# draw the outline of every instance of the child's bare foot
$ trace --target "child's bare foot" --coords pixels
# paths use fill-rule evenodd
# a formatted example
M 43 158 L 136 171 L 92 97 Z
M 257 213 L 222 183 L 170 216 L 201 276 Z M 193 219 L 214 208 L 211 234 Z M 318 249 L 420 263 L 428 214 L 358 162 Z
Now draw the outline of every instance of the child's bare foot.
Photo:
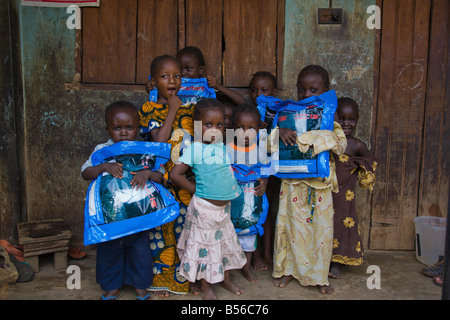
M 256 274 L 252 272 L 251 267 L 246 265 L 241 270 L 241 272 L 248 281 L 252 283 L 256 283 L 259 279 Z
M 164 298 L 170 297 L 169 296 L 169 292 L 166 290 L 158 290 L 160 291 L 155 291 L 154 294 L 159 297 Z
M 268 265 L 264 263 L 258 251 L 254 251 L 252 257 L 252 264 L 254 269 L 258 271 L 267 271 L 268 269 Z
M 334 287 L 330 286 L 319 286 L 319 290 L 321 294 L 333 294 L 334 292 Z
M 273 281 L 273 282 L 276 287 L 285 288 L 289 282 L 293 279 L 293 276 L 291 275 L 286 275 L 279 278 L 275 278 Z
M 333 278 L 338 279 L 340 278 L 340 274 L 339 265 L 336 263 L 331 263 L 331 267 L 329 273 L 329 277 Z
M 211 285 L 203 279 L 201 281 L 201 294 L 204 300 L 217 300 L 217 296 L 215 294 Z
M 245 292 L 244 291 L 242 288 L 241 288 L 231 280 L 229 273 L 229 271 L 226 271 L 225 273 L 224 282 L 223 280 L 220 284 L 225 288 L 231 292 L 238 296 Z
M 268 268 L 272 268 L 273 270 L 273 257 L 270 253 L 266 253 L 264 256 L 263 260 L 267 263 L 265 264 L 268 265 Z
M 190 286 L 190 292 L 196 296 L 198 296 L 201 292 L 201 284 L 197 282 L 193 283 L 191 283 Z

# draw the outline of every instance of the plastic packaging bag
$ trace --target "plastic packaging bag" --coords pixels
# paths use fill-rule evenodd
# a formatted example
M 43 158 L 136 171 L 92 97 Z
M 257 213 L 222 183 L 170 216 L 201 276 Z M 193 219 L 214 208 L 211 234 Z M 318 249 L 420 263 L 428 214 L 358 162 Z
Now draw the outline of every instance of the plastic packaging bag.
M 249 234 L 256 234 L 263 235 L 264 231 L 262 226 L 266 219 L 269 205 L 266 194 L 262 196 L 255 196 L 255 188 L 261 183 L 256 179 L 266 177 L 261 174 L 261 167 L 265 167 L 268 165 L 261 165 L 259 164 L 249 167 L 245 165 L 241 165 L 233 164 L 232 167 L 237 181 L 243 191 L 238 198 L 231 200 L 231 219 L 238 235 Z
M 274 117 L 275 119 L 276 114 L 280 108 L 280 104 L 284 101 L 276 97 L 268 96 L 261 95 L 257 97 L 257 108 L 261 116 L 260 120 L 267 124 L 266 130 L 269 134 L 274 127 L 273 124 Z
M 319 96 L 314 96 L 297 102 L 290 100 L 277 103 L 278 110 L 273 122 L 273 127 L 288 128 L 297 132 L 297 137 L 307 131 L 316 130 L 333 130 L 334 117 L 337 107 L 337 99 L 335 91 L 331 90 Z M 312 156 L 312 149 L 305 153 L 300 152 L 297 145 L 287 146 L 280 141 L 279 145 L 278 160 L 271 159 L 277 167 L 275 176 L 282 178 L 302 178 L 319 177 L 324 178 L 328 177 L 330 173 L 329 162 L 329 151 L 325 151 L 315 156 Z
M 216 94 L 213 88 L 209 87 L 206 78 L 182 78 L 181 85 L 180 89 L 177 95 L 179 97 L 183 104 L 196 104 L 200 98 L 216 98 Z M 157 88 L 155 88 L 149 92 L 149 101 L 157 102 L 158 94 Z
M 117 179 L 107 173 L 102 174 L 90 184 L 87 193 L 85 208 L 84 244 L 88 245 L 115 239 L 128 235 L 151 229 L 174 220 L 179 214 L 179 206 L 174 197 L 162 185 L 148 180 L 145 190 L 132 189 L 130 183 L 133 177 L 132 172 L 144 169 L 156 170 L 166 163 L 170 156 L 170 145 L 165 143 L 157 143 L 133 141 L 131 142 L 120 142 L 96 151 L 91 157 L 93 166 L 106 162 L 119 162 L 123 164 L 123 179 Z

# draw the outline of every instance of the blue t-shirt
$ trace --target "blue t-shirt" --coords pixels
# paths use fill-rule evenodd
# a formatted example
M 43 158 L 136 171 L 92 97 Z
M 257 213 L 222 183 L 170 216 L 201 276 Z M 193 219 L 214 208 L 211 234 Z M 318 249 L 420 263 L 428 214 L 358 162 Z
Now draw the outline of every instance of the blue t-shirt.
M 225 145 L 221 143 L 204 144 L 199 142 L 194 142 L 183 151 L 183 155 L 179 158 L 177 162 L 181 162 L 191 167 L 195 175 L 196 183 L 196 188 L 195 195 L 201 198 L 215 200 L 231 200 L 237 198 L 242 191 L 237 182 L 232 170 L 231 163 Z

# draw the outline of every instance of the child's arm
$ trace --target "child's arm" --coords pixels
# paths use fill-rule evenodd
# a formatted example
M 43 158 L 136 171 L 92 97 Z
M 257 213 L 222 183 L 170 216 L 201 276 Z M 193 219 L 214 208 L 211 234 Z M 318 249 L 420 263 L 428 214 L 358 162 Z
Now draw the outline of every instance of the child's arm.
M 152 171 L 148 169 L 144 169 L 136 172 L 131 172 L 134 176 L 131 181 L 130 183 L 132 188 L 138 187 L 137 188 L 138 190 L 141 189 L 143 190 L 146 186 L 147 181 L 150 180 L 158 183 L 162 183 L 163 181 L 163 175 L 161 172 L 157 171 Z
M 312 155 L 314 156 L 324 151 L 328 150 L 336 154 L 336 155 L 340 155 L 345 152 L 347 145 L 347 140 L 345 135 L 340 125 L 336 121 L 334 124 L 333 131 L 327 130 L 314 130 L 306 132 L 297 138 L 297 144 L 301 152 L 305 153 L 312 145 L 313 151 Z
M 258 178 L 260 179 L 256 179 L 261 182 L 260 183 L 256 188 L 255 196 L 263 196 L 266 191 L 267 186 L 268 182 L 268 178 Z
M 354 138 L 355 142 L 354 141 L 355 149 L 355 154 L 362 157 L 368 157 L 373 155 L 372 153 L 367 147 L 365 143 L 358 139 Z
M 186 178 L 185 174 L 190 167 L 187 165 L 183 163 L 178 163 L 180 164 L 177 164 L 171 169 L 170 173 L 170 177 L 173 182 L 182 188 L 188 191 L 189 193 L 194 194 L 197 186 Z
M 100 165 L 88 167 L 83 171 L 81 175 L 83 179 L 88 180 L 92 180 L 96 179 L 99 175 L 105 172 L 107 172 L 116 178 L 121 179 L 123 178 L 123 171 L 122 167 L 123 165 L 119 163 L 101 163 Z
M 219 83 L 218 82 L 215 77 L 211 76 L 207 76 L 208 85 L 213 88 L 216 89 L 232 100 L 235 104 L 240 105 L 246 103 L 246 101 L 244 97 L 240 94 L 239 93 L 224 86 Z
M 182 104 L 181 100 L 174 94 L 169 97 L 168 102 L 169 108 L 167 116 L 162 126 L 158 128 L 151 130 L 151 135 L 154 142 L 167 142 L 171 136 L 173 123 L 175 119 L 176 114 L 179 108 Z

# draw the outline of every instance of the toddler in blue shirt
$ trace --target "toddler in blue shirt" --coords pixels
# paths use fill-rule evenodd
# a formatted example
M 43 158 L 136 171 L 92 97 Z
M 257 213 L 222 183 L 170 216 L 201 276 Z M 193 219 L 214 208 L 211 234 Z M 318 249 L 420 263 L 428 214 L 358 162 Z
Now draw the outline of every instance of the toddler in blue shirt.
M 229 270 L 234 269 L 240 269 L 246 264 L 246 257 L 237 239 L 236 233 L 230 217 L 231 206 L 230 201 L 236 198 L 242 192 L 234 176 L 223 140 L 224 134 L 224 107 L 220 101 L 213 99 L 202 99 L 196 105 L 194 111 L 194 120 L 201 123 L 201 142 L 195 142 L 186 148 L 170 173 L 172 181 L 193 194 L 192 198 L 187 211 L 185 223 L 177 245 L 177 251 L 181 261 L 180 274 L 192 283 L 200 280 L 200 290 L 204 300 L 217 299 L 217 298 L 210 284 L 220 283 L 226 288 L 237 295 L 243 294 L 243 290 L 230 279 Z M 185 174 L 190 167 L 195 174 L 195 184 L 186 178 Z M 200 132 L 195 132 L 196 137 Z

